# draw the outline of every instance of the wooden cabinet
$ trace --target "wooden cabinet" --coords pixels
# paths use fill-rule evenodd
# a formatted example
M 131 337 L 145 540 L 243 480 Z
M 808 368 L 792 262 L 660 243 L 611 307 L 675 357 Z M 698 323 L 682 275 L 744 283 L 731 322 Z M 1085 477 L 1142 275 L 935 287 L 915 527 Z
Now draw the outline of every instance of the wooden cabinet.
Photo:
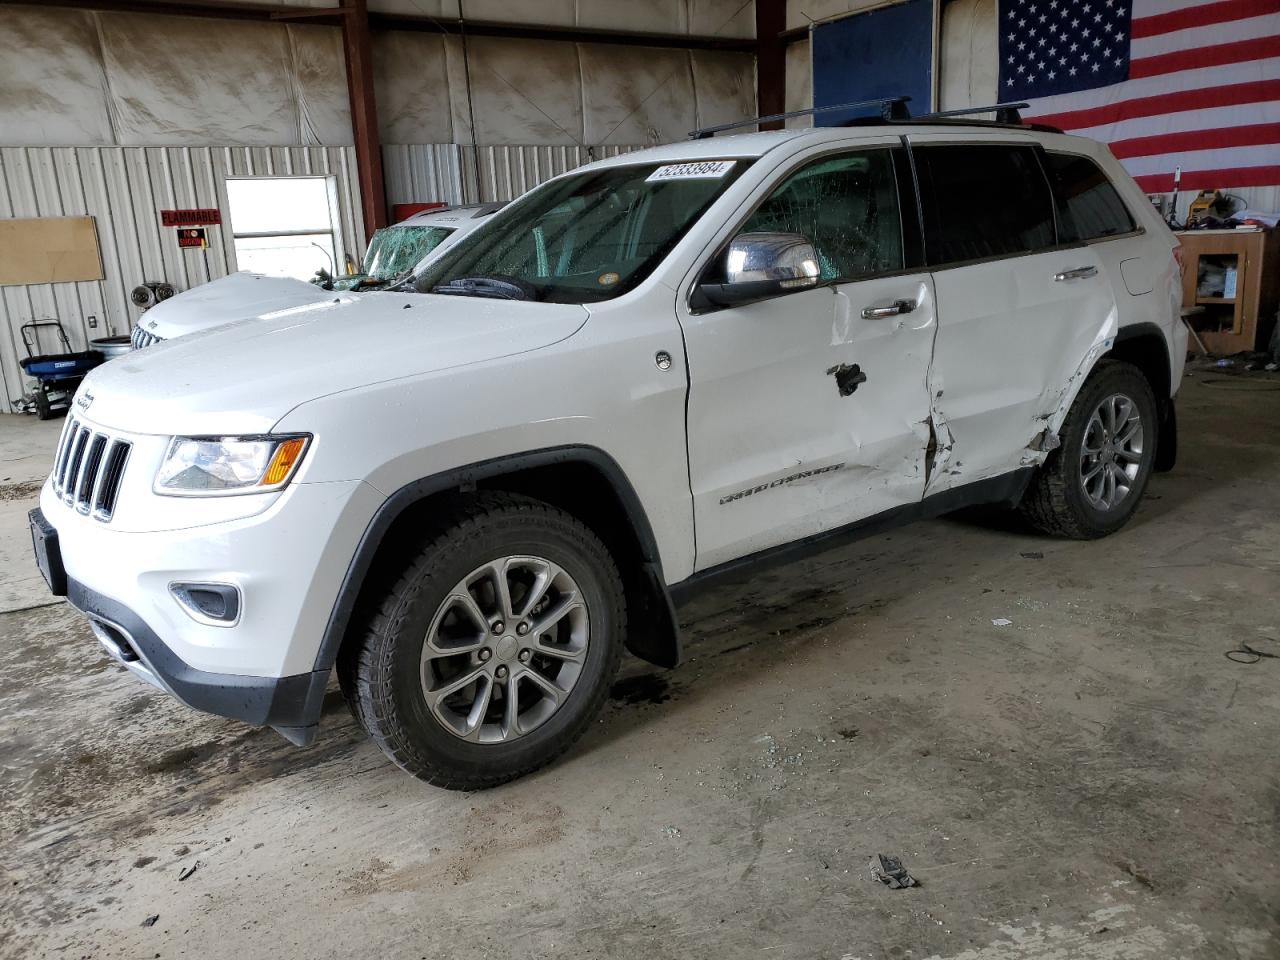
M 1183 252 L 1183 308 L 1202 307 L 1188 319 L 1210 352 L 1223 355 L 1266 348 L 1280 299 L 1280 244 L 1273 231 L 1200 230 L 1177 233 Z

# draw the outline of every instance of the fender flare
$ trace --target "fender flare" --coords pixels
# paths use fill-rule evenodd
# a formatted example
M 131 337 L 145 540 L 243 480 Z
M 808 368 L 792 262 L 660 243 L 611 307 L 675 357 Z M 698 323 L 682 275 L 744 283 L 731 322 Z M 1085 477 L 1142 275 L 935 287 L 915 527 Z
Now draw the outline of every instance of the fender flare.
M 638 630 L 639 624 L 630 624 L 627 646 L 635 654 L 658 665 L 673 667 L 679 663 L 681 655 L 678 621 L 663 573 L 657 543 L 643 505 L 622 468 L 610 455 L 595 447 L 583 445 L 565 445 L 514 454 L 461 466 L 409 482 L 390 495 L 372 516 L 350 561 L 324 631 L 313 669 L 327 671 L 334 666 L 357 600 L 374 559 L 386 535 L 406 509 L 429 496 L 451 490 L 469 491 L 481 482 L 531 468 L 570 463 L 586 464 L 600 473 L 612 489 L 627 516 L 640 550 L 642 583 L 653 625 L 648 631 Z

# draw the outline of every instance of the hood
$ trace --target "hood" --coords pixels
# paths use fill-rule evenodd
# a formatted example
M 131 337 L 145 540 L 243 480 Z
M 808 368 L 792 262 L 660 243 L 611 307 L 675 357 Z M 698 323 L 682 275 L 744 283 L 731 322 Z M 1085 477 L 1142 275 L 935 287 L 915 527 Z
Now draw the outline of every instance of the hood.
M 150 308 L 140 319 L 138 325 L 147 332 L 163 339 L 169 339 L 276 311 L 328 299 L 328 292 L 313 284 L 292 278 L 272 277 L 249 272 L 238 272 L 185 291 Z
M 87 417 L 109 428 L 149 434 L 250 434 L 267 432 L 286 412 L 311 399 L 389 380 L 420 375 L 536 350 L 570 336 L 584 324 L 589 312 L 582 306 L 405 293 L 328 294 L 325 302 L 282 311 L 134 351 L 92 371 L 78 393 L 77 404 Z

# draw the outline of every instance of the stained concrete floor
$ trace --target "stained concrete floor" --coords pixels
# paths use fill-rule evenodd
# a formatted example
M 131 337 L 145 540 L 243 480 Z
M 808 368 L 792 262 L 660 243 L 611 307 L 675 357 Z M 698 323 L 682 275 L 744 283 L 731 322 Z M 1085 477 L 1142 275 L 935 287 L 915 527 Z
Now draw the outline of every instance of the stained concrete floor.
M 1184 455 L 1176 473 L 1157 477 L 1133 524 L 1103 543 L 1040 539 L 1004 516 L 978 512 L 913 526 L 702 597 L 685 611 L 691 661 L 667 674 L 631 662 L 600 722 L 566 759 L 533 777 L 487 793 L 456 794 L 425 787 L 387 764 L 334 699 L 316 745 L 299 751 L 272 734 L 192 713 L 153 693 L 105 660 L 81 622 L 62 604 L 0 615 L 0 949 L 2 957 L 645 957 L 1015 960 L 1280 957 L 1280 659 L 1242 666 L 1223 657 L 1243 640 L 1278 651 L 1280 586 L 1280 380 L 1187 379 L 1182 400 Z M 869 879 L 866 863 L 878 851 L 900 856 L 922 885 L 893 891 Z

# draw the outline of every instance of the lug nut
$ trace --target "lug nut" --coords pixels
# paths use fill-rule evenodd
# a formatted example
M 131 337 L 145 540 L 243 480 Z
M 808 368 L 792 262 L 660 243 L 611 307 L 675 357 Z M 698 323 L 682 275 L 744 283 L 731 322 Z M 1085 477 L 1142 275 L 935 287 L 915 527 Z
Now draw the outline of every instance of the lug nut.
M 491 650 L 488 648 L 482 648 L 478 654 L 480 662 L 487 662 L 491 658 L 492 654 Z
M 498 679 L 505 679 L 508 671 L 506 667 L 501 665 L 496 669 L 495 673 Z
M 520 663 L 528 663 L 531 658 L 531 651 L 527 648 L 520 651 L 519 656 Z
M 491 626 L 491 629 L 494 634 L 499 634 L 503 632 L 505 624 L 500 620 L 495 620 Z
M 523 622 L 518 625 L 517 629 L 517 633 L 522 636 L 526 635 L 529 631 L 530 628 L 528 623 Z

